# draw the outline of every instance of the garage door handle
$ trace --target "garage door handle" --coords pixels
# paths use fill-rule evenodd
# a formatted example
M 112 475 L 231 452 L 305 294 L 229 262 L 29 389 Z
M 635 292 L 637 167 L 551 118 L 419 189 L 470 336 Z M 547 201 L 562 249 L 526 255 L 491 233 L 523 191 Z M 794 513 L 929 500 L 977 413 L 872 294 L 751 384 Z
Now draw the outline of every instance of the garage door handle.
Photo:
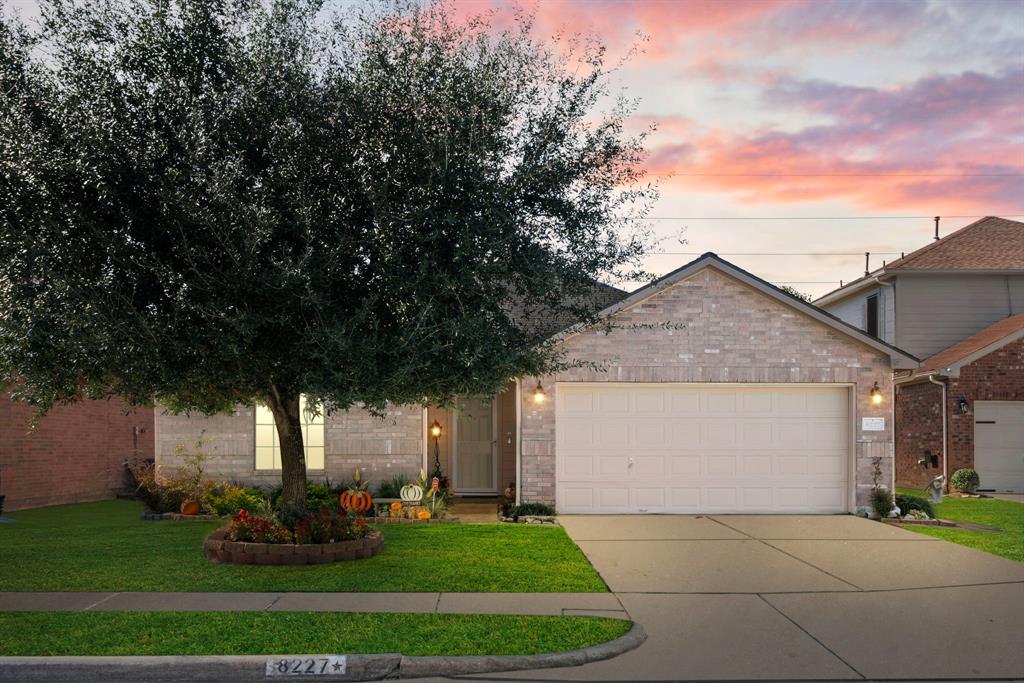
M 628 467 L 633 467 L 635 463 L 634 460 L 635 459 L 631 457 L 629 458 L 628 459 Z

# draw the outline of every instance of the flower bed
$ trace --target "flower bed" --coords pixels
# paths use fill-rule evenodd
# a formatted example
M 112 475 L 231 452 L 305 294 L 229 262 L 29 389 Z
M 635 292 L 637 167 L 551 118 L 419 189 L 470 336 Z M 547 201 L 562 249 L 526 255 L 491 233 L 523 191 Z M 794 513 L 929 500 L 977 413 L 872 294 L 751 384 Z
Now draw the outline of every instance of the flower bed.
M 141 519 L 147 521 L 211 521 L 229 518 L 227 515 L 209 514 L 185 515 L 186 514 L 168 512 L 162 513 L 147 511 L 142 515 Z
M 317 564 L 364 559 L 378 554 L 383 548 L 383 537 L 379 531 L 370 531 L 362 538 L 325 543 L 292 544 L 288 543 L 258 543 L 227 540 L 228 526 L 213 531 L 204 542 L 203 553 L 208 560 L 219 563 L 274 565 L 296 565 Z

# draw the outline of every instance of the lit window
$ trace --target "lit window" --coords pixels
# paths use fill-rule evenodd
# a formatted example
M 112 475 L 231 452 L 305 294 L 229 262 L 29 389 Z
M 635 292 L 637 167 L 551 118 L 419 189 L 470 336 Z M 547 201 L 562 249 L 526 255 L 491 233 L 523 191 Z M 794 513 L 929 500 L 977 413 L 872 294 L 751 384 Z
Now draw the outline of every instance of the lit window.
M 260 470 L 281 470 L 279 440 L 273 415 L 268 407 L 257 403 L 255 413 L 255 469 Z M 325 424 L 323 414 L 313 415 L 307 404 L 306 398 L 303 394 L 300 398 L 300 417 L 306 464 L 308 470 L 324 470 Z

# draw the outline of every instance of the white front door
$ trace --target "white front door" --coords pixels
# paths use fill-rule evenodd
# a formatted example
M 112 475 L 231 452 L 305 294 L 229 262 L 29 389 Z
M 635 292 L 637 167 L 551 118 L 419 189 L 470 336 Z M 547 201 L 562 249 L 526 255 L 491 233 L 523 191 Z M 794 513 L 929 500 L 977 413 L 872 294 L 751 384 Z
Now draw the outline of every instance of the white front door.
M 974 401 L 975 413 L 975 468 L 980 478 L 980 489 L 998 492 L 1024 492 L 1024 401 Z
M 849 512 L 851 453 L 850 390 L 847 386 L 691 384 L 558 383 L 556 387 L 556 496 L 558 511 L 565 513 L 837 513 Z
M 459 400 L 454 417 L 454 488 L 456 493 L 497 493 L 497 479 L 495 429 L 495 401 L 491 398 L 470 397 Z

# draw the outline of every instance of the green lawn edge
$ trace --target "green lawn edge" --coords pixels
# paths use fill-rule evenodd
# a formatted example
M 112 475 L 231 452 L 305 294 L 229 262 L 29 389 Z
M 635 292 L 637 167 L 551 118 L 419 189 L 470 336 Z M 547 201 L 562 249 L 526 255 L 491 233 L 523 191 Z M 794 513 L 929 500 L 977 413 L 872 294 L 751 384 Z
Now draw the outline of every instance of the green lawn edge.
M 936 515 L 941 519 L 972 523 L 999 528 L 1002 532 L 973 531 L 955 528 L 905 525 L 904 529 L 962 545 L 1020 562 L 1024 562 L 1024 504 L 1013 501 L 990 498 L 962 498 L 954 496 L 946 496 L 942 503 L 934 505 Z M 899 487 L 897 493 L 926 497 L 920 490 Z
M 102 501 L 13 512 L 14 523 L 0 525 L 0 546 L 3 550 L 4 567 L 0 574 L 0 591 L 28 591 L 371 592 L 607 592 L 607 586 L 561 527 L 542 525 L 476 524 L 383 525 L 384 549 L 378 556 L 357 561 L 299 567 L 214 564 L 201 554 L 203 539 L 223 521 L 141 521 L 142 505 L 132 501 Z
M 532 655 L 584 648 L 621 637 L 632 627 L 632 622 L 604 617 L 443 614 L 300 612 L 0 612 L 0 656 L 284 655 L 305 654 L 366 654 L 399 653 L 409 656 Z

